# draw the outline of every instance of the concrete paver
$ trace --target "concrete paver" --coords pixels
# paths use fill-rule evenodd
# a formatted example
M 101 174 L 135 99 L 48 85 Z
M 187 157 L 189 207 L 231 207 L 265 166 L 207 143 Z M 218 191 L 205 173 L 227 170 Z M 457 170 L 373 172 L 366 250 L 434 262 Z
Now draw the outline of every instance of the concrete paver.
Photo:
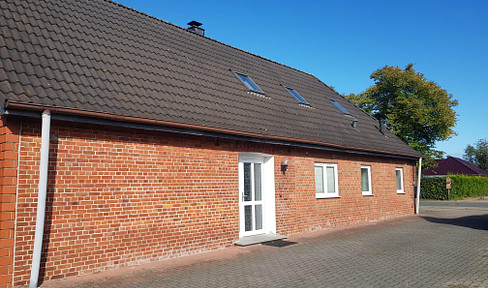
M 94 288 L 109 287 L 140 288 L 171 287 L 367 287 L 438 287 L 447 288 L 488 287 L 488 207 L 448 206 L 430 206 L 426 202 L 421 209 L 422 215 L 402 218 L 363 227 L 323 233 L 304 234 L 291 237 L 286 242 L 275 242 L 277 247 L 269 245 L 261 245 L 244 248 L 234 247 L 218 252 L 200 254 L 187 263 L 170 267 L 167 265 L 135 268 L 122 275 L 112 276 L 102 273 L 98 276 L 47 282 L 40 288 L 59 287 Z M 167 260 L 165 264 L 180 260 Z M 230 254 L 224 257 L 218 253 Z

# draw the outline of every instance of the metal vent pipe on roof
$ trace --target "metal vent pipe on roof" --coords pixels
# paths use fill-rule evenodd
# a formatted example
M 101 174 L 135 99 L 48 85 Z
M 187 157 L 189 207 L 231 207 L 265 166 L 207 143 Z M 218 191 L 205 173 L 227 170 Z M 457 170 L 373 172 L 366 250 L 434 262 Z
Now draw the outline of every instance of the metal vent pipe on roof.
M 202 23 L 200 23 L 196 21 L 192 20 L 194 21 L 192 21 L 186 24 L 190 25 L 191 26 L 187 28 L 188 31 L 204 36 L 205 32 L 205 29 L 201 28 Z
M 351 124 L 352 128 L 356 129 L 357 128 L 357 124 L 358 120 L 357 119 L 353 119 Z
M 378 119 L 379 125 L 379 130 L 383 135 L 384 133 L 384 120 L 382 119 Z

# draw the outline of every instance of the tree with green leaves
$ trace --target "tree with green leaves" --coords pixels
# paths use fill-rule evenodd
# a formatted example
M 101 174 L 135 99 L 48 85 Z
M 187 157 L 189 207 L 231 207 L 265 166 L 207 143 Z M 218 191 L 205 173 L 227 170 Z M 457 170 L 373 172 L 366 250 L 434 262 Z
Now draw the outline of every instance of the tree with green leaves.
M 475 146 L 469 145 L 465 148 L 465 152 L 463 158 L 467 161 L 483 169 L 488 171 L 488 140 L 486 139 L 480 139 L 476 142 Z
M 409 64 L 403 69 L 398 67 L 386 66 L 373 72 L 370 77 L 376 83 L 365 91 L 357 95 L 353 94 L 346 96 L 349 100 L 377 118 L 382 119 L 391 130 L 395 134 L 414 149 L 431 159 L 442 156 L 443 152 L 434 150 L 436 142 L 446 140 L 456 134 L 453 130 L 457 120 L 457 116 L 453 108 L 458 105 L 457 100 L 452 99 L 452 95 L 436 83 L 425 78 L 424 74 L 414 71 L 413 64 Z

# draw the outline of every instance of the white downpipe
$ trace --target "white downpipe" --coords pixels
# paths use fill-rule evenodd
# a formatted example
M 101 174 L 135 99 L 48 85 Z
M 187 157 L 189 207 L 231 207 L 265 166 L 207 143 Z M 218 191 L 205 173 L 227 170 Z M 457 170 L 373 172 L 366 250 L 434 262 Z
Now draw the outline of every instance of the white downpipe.
M 46 198 L 47 192 L 48 172 L 49 150 L 50 128 L 51 117 L 50 112 L 46 110 L 42 114 L 41 150 L 40 158 L 39 173 L 38 202 L 37 207 L 36 226 L 34 243 L 32 263 L 29 288 L 37 288 L 39 275 L 44 229 L 45 216 Z
M 416 214 L 419 214 L 419 207 L 421 184 L 421 172 L 422 158 L 419 158 L 418 178 L 417 185 L 416 205 Z

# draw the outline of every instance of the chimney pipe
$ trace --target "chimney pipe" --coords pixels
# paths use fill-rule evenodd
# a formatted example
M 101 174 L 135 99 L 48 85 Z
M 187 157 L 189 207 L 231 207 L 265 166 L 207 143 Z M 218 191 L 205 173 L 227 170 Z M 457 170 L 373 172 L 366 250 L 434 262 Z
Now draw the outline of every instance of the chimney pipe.
M 357 128 L 357 124 L 358 120 L 357 119 L 353 119 L 351 125 L 353 129 L 356 129 Z
M 383 128 L 384 124 L 384 120 L 380 119 L 378 119 L 379 123 L 379 130 L 383 135 L 384 133 L 384 126 Z
M 204 36 L 204 33 L 205 29 L 201 28 L 202 23 L 200 23 L 196 21 L 192 20 L 194 21 L 192 21 L 186 24 L 190 25 L 191 26 L 186 29 L 189 31 L 198 34 L 202 36 Z

